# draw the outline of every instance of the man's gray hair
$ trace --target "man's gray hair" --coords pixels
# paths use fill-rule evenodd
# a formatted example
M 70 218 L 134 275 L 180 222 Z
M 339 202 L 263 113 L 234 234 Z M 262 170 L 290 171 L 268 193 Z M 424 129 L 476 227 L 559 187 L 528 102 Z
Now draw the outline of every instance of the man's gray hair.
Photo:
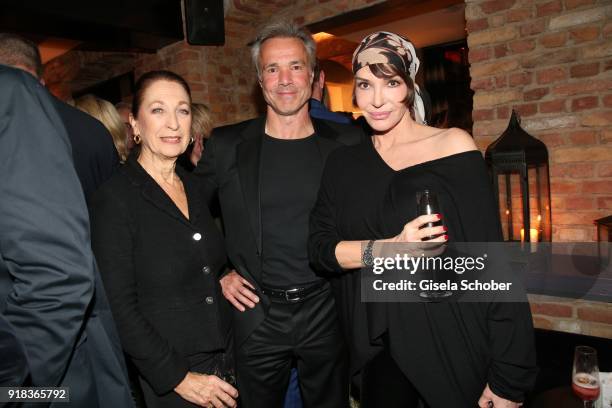
M 311 35 L 307 30 L 288 20 L 276 20 L 264 26 L 260 29 L 256 38 L 251 47 L 251 55 L 253 63 L 257 70 L 258 78 L 261 78 L 260 56 L 262 44 L 268 39 L 277 38 L 295 38 L 301 41 L 305 48 L 308 60 L 307 64 L 311 72 L 314 72 L 316 61 L 316 44 Z
M 37 45 L 31 41 L 15 34 L 5 33 L 0 33 L 0 64 L 16 67 L 26 68 L 33 73 L 35 73 L 38 79 L 42 78 L 43 72 L 43 67 L 39 50 Z

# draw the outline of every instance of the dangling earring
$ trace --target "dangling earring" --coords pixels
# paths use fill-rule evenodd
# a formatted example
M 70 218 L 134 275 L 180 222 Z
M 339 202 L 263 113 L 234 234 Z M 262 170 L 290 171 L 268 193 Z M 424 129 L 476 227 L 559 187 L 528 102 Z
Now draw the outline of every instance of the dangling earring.
M 141 140 L 141 138 L 139 134 L 135 134 L 133 137 L 135 144 L 140 144 Z

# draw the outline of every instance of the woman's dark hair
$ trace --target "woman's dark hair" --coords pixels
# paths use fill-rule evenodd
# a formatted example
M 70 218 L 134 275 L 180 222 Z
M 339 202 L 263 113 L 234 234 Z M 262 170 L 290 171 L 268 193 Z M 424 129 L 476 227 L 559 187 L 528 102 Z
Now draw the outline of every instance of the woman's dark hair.
M 135 84 L 135 88 L 131 111 L 133 116 L 136 118 L 142 102 L 145 92 L 151 84 L 159 80 L 163 80 L 171 82 L 175 82 L 182 86 L 188 95 L 191 103 L 191 94 L 189 85 L 181 76 L 173 72 L 165 70 L 157 70 L 155 71 L 150 71 L 142 75 Z
M 374 64 L 369 64 L 368 66 L 373 75 L 378 78 L 389 79 L 395 76 L 398 76 L 407 84 L 408 92 L 402 103 L 406 104 L 409 110 L 412 119 L 415 119 L 414 109 L 415 91 L 414 83 L 408 73 L 398 70 L 394 65 L 381 63 Z M 357 106 L 355 95 L 355 84 L 353 90 L 353 96 L 352 101 L 354 106 Z

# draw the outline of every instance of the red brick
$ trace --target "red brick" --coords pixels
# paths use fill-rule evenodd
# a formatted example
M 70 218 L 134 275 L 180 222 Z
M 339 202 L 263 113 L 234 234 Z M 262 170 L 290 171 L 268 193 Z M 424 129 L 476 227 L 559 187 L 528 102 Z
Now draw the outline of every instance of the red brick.
M 508 53 L 508 49 L 507 45 L 503 44 L 502 44 L 494 47 L 494 51 L 496 59 L 497 58 L 501 58 L 505 57 Z
M 610 89 L 612 89 L 612 80 L 608 79 L 604 79 L 600 80 L 586 80 L 578 82 L 567 84 L 557 85 L 552 88 L 552 92 L 557 95 L 574 95 L 584 93 L 590 94 L 597 93 Z
M 571 163 L 569 164 L 556 164 L 551 167 L 551 177 L 576 178 L 593 178 L 595 170 L 595 165 L 592 163 Z
M 597 209 L 611 210 L 612 208 L 612 196 L 607 196 L 609 197 L 598 197 L 597 200 Z
M 602 163 L 599 165 L 598 176 L 601 177 L 611 177 L 612 175 L 612 163 Z
M 567 36 L 565 32 L 559 32 L 543 36 L 539 39 L 539 43 L 543 46 L 547 48 L 552 48 L 561 46 L 565 44 L 567 39 Z
M 607 71 L 612 70 L 612 60 L 608 61 L 607 61 L 604 66 L 603 71 Z
M 567 74 L 564 68 L 557 67 L 551 68 L 541 70 L 536 73 L 537 84 L 549 84 L 555 82 L 561 81 L 567 78 Z
M 537 6 L 537 17 L 542 17 L 547 16 L 558 13 L 562 10 L 562 5 L 560 0 L 555 0 L 550 2 L 538 5 Z
M 492 109 L 480 109 L 478 110 L 474 110 L 472 116 L 474 121 L 489 120 L 493 120 L 494 118 L 494 110 Z
M 593 40 L 597 38 L 599 34 L 599 26 L 588 26 L 586 27 L 577 28 L 570 30 L 570 37 L 575 43 L 580 43 Z
M 516 0 L 489 0 L 491 1 L 486 1 L 481 4 L 480 7 L 483 12 L 487 14 L 491 14 L 503 10 L 507 10 L 511 8 L 515 4 Z
M 550 92 L 548 88 L 536 88 L 525 92 L 523 96 L 525 101 L 528 101 L 539 100 Z
M 535 103 L 527 103 L 529 104 L 524 104 L 515 106 L 514 108 L 521 116 L 522 117 L 527 117 L 535 115 L 537 112 L 537 104 Z
M 531 83 L 532 81 L 532 73 L 528 72 L 522 72 L 524 73 L 510 74 L 509 77 L 509 85 L 513 87 L 516 86 L 523 85 L 527 85 Z
M 566 100 L 564 99 L 560 99 L 551 101 L 544 102 L 540 102 L 539 107 L 540 114 L 541 113 L 549 113 L 564 112 L 565 110 Z
M 569 211 L 561 213 L 557 212 L 558 213 L 553 212 L 553 225 L 592 225 L 593 221 L 594 220 L 601 217 L 601 213 L 594 211 Z
M 177 52 L 174 57 L 177 63 L 187 61 L 198 61 L 200 56 L 199 52 L 190 50 L 183 50 L 178 52 Z
M 578 65 L 575 65 L 570 68 L 570 76 L 573 78 L 587 77 L 597 75 L 599 72 L 599 62 L 595 62 L 591 63 Z
M 612 189 L 612 179 L 607 181 L 585 181 L 582 186 L 582 193 L 593 193 L 598 194 L 609 193 Z
M 531 51 L 536 48 L 535 47 L 535 41 L 533 40 L 518 40 L 510 43 L 509 46 L 512 52 L 516 54 L 517 53 L 521 53 Z
M 466 23 L 466 28 L 469 33 L 486 29 L 489 27 L 488 20 L 487 18 L 483 18 L 479 19 L 473 20 L 468 20 Z
M 493 79 L 489 78 L 483 78 L 485 79 L 480 78 L 482 79 L 472 79 L 471 84 L 471 89 L 475 91 L 478 90 L 490 90 L 494 89 Z
M 565 181 L 555 181 L 551 183 L 551 194 L 559 194 L 578 193 L 580 185 L 577 183 Z
M 612 94 L 607 94 L 609 95 L 605 95 L 602 100 L 605 107 L 612 107 Z
M 550 148 L 565 145 L 566 142 L 563 136 L 559 134 L 555 133 L 550 133 L 552 134 L 541 134 L 539 135 L 539 139 L 546 144 L 546 146 Z
M 573 145 L 585 145 L 596 144 L 597 132 L 588 130 L 579 130 L 581 131 L 576 131 L 570 134 L 569 139 Z
M 491 58 L 491 48 L 489 47 L 485 47 L 481 48 L 477 48 L 473 50 L 471 48 L 469 51 L 468 58 L 471 64 L 472 63 L 487 60 Z
M 497 119 L 509 119 L 510 117 L 510 110 L 508 106 L 501 106 L 496 109 L 496 113 Z
M 576 8 L 581 6 L 586 5 L 594 4 L 595 0 L 565 0 L 565 6 L 568 10 Z
M 594 207 L 594 200 L 593 198 L 578 196 L 571 196 L 566 198 L 566 209 L 571 210 L 592 210 Z
M 609 37 L 612 35 L 612 22 L 608 23 L 603 27 L 603 34 L 604 38 L 608 38 Z
M 507 80 L 507 76 L 505 75 L 499 75 L 494 78 L 495 80 L 495 84 L 496 88 L 502 88 L 507 87 L 508 82 Z
M 520 26 L 520 32 L 522 36 L 527 36 L 542 33 L 546 28 L 546 23 L 544 19 L 538 19 L 540 20 L 531 21 Z
M 583 97 L 572 100 L 572 104 L 571 108 L 574 112 L 583 110 L 592 109 L 598 106 L 598 98 L 595 96 L 586 96 L 588 97 Z
M 567 304 L 553 303 L 546 303 L 530 302 L 531 311 L 534 314 L 550 316 L 559 317 L 571 317 L 573 312 L 571 306 Z
M 552 322 L 548 319 L 537 316 L 532 316 L 533 323 L 534 327 L 538 328 L 539 329 L 549 330 L 553 330 L 554 326 Z
M 611 324 L 612 324 L 612 307 L 608 306 L 597 307 L 589 306 L 583 306 L 578 308 L 577 312 L 578 316 L 581 320 Z
M 532 9 L 525 8 L 523 9 L 517 9 L 509 10 L 506 14 L 506 15 L 508 22 L 526 21 L 527 20 L 531 18 L 533 14 Z

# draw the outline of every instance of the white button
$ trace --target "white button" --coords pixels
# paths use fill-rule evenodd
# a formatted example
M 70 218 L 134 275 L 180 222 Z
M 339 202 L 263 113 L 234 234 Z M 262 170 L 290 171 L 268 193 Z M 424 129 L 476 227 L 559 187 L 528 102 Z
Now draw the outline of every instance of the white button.
M 206 297 L 205 300 L 207 304 L 212 304 L 214 301 L 213 297 L 209 296 L 210 297 Z
M 195 233 L 193 236 L 193 239 L 197 241 L 200 241 L 202 237 L 203 236 L 199 233 Z

